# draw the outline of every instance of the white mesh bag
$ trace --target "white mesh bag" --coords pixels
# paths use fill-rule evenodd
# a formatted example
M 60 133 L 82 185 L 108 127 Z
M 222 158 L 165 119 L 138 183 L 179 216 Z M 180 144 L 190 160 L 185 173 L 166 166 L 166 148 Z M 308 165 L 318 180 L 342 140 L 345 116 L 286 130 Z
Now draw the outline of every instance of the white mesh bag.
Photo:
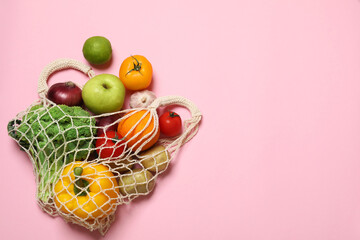
M 39 100 L 30 105 L 26 110 L 19 113 L 8 123 L 8 133 L 27 154 L 32 162 L 37 186 L 36 198 L 39 205 L 43 210 L 52 216 L 60 215 L 65 221 L 80 225 L 92 231 L 97 229 L 104 235 L 114 220 L 117 206 L 127 203 L 140 196 L 149 194 L 155 186 L 157 177 L 166 170 L 180 148 L 184 144 L 194 137 L 198 131 L 202 115 L 196 106 L 190 101 L 182 97 L 176 96 L 158 97 L 152 104 L 146 108 L 125 109 L 117 112 L 98 115 L 93 115 L 80 107 L 70 107 L 63 105 L 57 105 L 45 97 L 48 91 L 47 80 L 52 73 L 65 69 L 76 69 L 86 74 L 91 78 L 95 76 L 91 68 L 78 61 L 71 59 L 59 59 L 46 66 L 40 76 L 38 83 Z M 168 138 L 160 136 L 159 125 L 158 108 L 171 105 L 177 105 L 187 108 L 192 118 L 184 120 L 182 133 L 178 137 Z M 120 116 L 117 120 L 107 126 L 96 126 L 96 120 L 101 117 L 107 117 L 112 115 Z M 116 126 L 115 136 L 96 134 L 101 130 Z M 107 145 L 111 140 L 111 148 Z

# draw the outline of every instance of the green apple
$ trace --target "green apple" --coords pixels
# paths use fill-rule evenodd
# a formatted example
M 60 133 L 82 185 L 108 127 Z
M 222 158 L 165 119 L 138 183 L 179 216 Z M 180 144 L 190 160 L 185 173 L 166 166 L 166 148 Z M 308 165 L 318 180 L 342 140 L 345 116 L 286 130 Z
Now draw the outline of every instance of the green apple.
M 82 91 L 82 95 L 83 101 L 86 107 L 92 112 L 96 114 L 108 113 L 117 111 L 121 110 L 124 102 L 125 94 L 125 88 L 123 84 L 120 79 L 116 76 L 111 74 L 101 74 L 94 77 L 87 81 L 83 87 Z

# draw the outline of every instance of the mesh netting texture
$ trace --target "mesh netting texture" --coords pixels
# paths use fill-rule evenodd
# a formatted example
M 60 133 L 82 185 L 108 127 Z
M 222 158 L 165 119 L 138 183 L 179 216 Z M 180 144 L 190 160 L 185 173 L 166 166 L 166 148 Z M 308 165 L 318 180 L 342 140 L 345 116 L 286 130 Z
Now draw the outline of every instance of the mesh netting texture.
M 159 97 L 146 108 L 135 108 L 97 115 L 93 115 L 79 106 L 71 107 L 64 105 L 57 105 L 46 98 L 47 86 L 47 79 L 55 71 L 70 68 L 80 70 L 91 77 L 95 75 L 90 68 L 80 62 L 69 59 L 60 59 L 48 65 L 43 71 L 40 77 L 38 90 L 40 98 L 25 110 L 19 113 L 8 125 L 8 133 L 28 155 L 32 163 L 37 186 L 36 197 L 39 206 L 46 212 L 52 216 L 61 216 L 65 221 L 80 225 L 92 231 L 97 229 L 100 233 L 105 234 L 114 220 L 117 207 L 122 204 L 127 203 L 140 196 L 149 194 L 153 190 L 158 176 L 167 170 L 169 164 L 181 147 L 196 135 L 202 115 L 195 105 L 190 101 L 182 97 L 176 96 Z M 187 108 L 192 118 L 184 120 L 182 133 L 178 137 L 167 138 L 160 135 L 158 109 L 171 105 L 177 105 Z M 96 120 L 101 117 L 116 116 L 117 120 L 105 126 L 96 126 Z M 117 129 L 113 135 L 106 131 L 108 127 Z

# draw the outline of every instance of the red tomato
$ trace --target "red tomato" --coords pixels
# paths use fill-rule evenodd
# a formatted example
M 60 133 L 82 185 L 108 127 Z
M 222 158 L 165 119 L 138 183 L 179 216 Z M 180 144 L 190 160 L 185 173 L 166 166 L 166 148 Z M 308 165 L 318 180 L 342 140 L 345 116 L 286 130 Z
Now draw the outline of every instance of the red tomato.
M 125 146 L 121 136 L 116 133 L 118 132 L 114 131 L 106 131 L 106 135 L 105 137 L 105 133 L 101 133 L 98 137 L 100 137 L 97 139 L 95 144 L 97 153 L 98 153 L 99 157 L 104 159 L 107 158 L 115 158 L 120 156 L 124 150 Z
M 159 119 L 160 132 L 169 137 L 173 137 L 178 135 L 181 133 L 182 129 L 182 122 L 181 118 L 177 113 L 168 111 L 161 115 Z

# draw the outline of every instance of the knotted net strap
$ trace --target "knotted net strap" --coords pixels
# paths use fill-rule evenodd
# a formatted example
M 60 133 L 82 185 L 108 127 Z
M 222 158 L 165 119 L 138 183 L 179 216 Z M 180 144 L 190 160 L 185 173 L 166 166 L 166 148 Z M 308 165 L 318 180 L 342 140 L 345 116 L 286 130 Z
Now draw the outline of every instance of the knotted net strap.
M 43 70 L 40 75 L 38 82 L 38 93 L 41 98 L 45 97 L 49 89 L 47 82 L 47 81 L 51 74 L 55 73 L 54 72 L 66 69 L 73 69 L 78 70 L 86 74 L 91 78 L 95 76 L 95 74 L 92 69 L 88 66 L 79 61 L 72 59 L 63 58 L 54 61 L 47 65 Z

